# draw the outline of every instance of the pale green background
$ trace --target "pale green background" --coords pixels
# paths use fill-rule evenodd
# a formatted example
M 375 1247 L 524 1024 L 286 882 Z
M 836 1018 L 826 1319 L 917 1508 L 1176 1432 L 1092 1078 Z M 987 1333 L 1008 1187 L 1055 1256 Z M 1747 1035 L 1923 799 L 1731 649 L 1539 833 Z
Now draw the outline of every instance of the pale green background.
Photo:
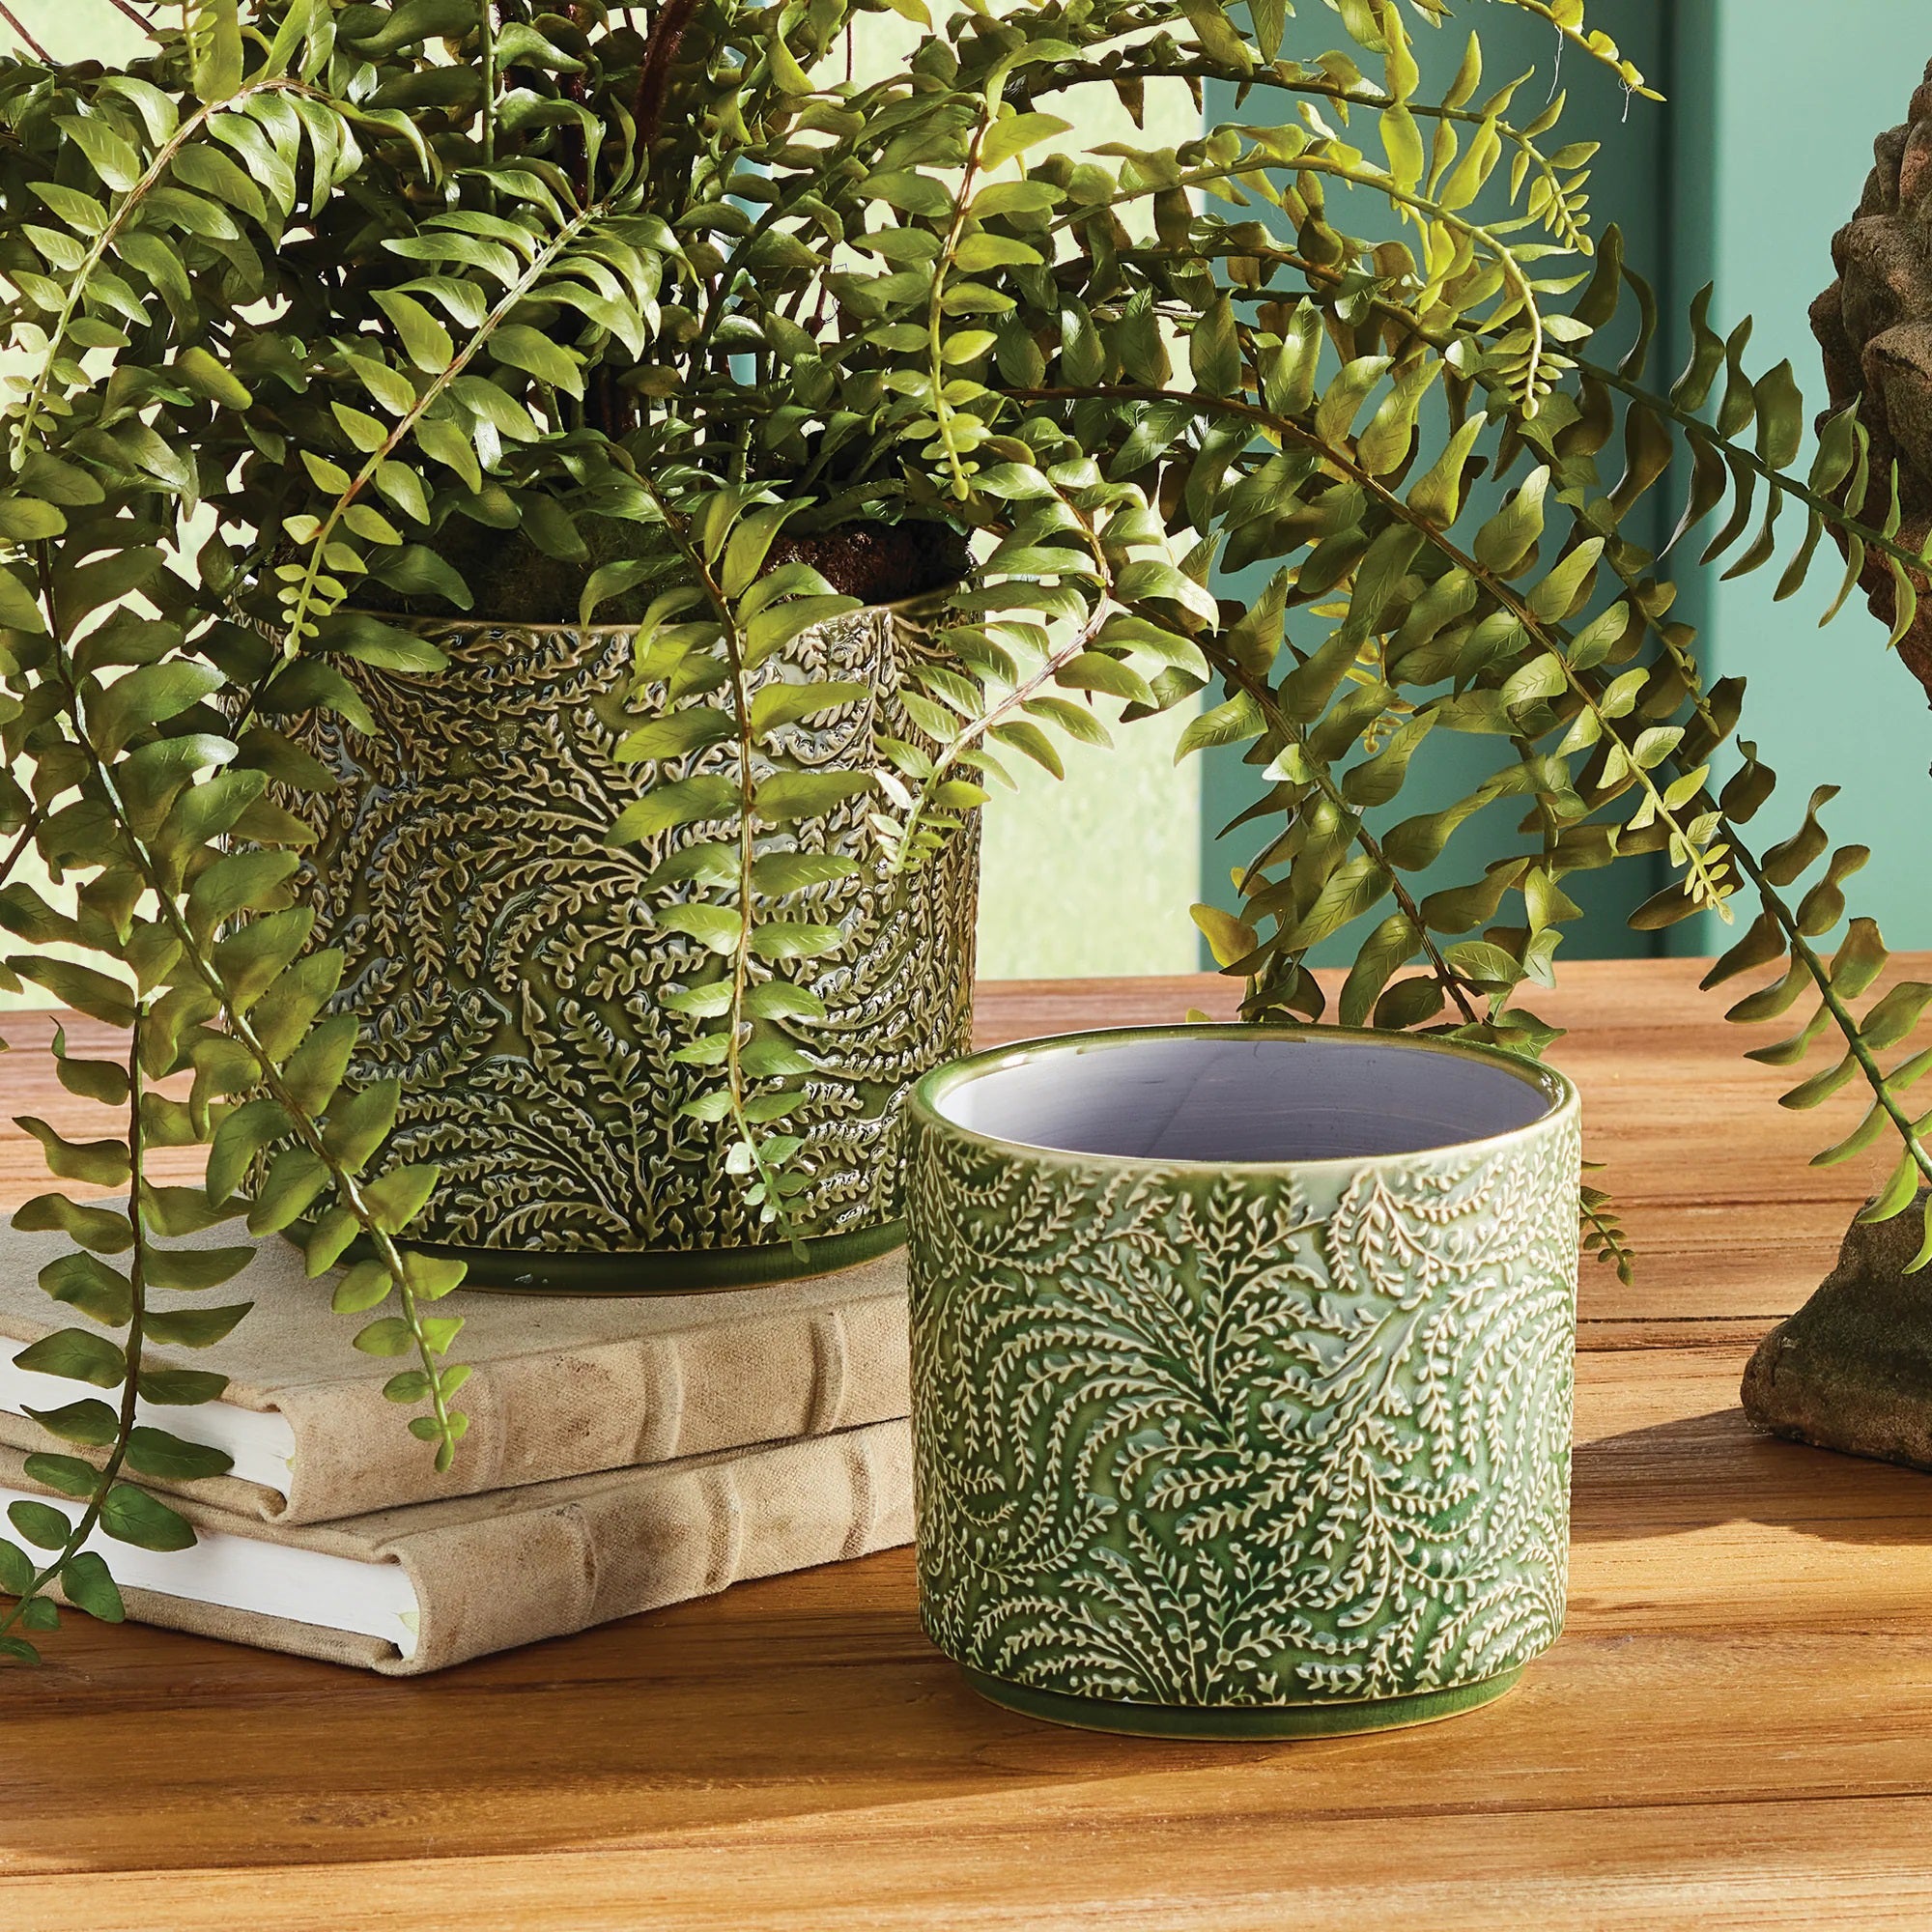
M 1753 369 L 1789 355 L 1810 398 L 1822 387 L 1804 310 L 1830 274 L 1829 237 L 1855 205 L 1876 131 L 1899 119 L 1932 46 L 1932 12 L 1915 0 L 1599 0 L 1591 19 L 1615 34 L 1670 94 L 1668 108 L 1636 101 L 1624 121 L 1614 96 L 1579 101 L 1607 143 L 1593 183 L 1596 215 L 1644 232 L 1667 315 L 1713 276 L 1720 325 L 1754 312 Z M 1224 896 L 1227 867 L 1240 853 L 1211 846 L 1213 828 L 1241 790 L 1238 769 L 1194 761 L 1178 773 L 1171 767 L 1172 720 L 1124 731 L 1114 754 L 1073 751 L 1064 786 L 1028 766 L 1016 795 L 999 794 L 987 811 L 981 967 L 989 976 L 1174 971 L 1195 964 L 1198 950 L 1185 906 L 1199 895 Z M 1770 602 L 1776 571 L 1722 586 L 1691 572 L 1686 611 L 1705 625 L 1710 673 L 1748 676 L 1750 728 L 1785 780 L 1776 810 L 1791 817 L 1809 784 L 1827 779 L 1845 787 L 1829 819 L 1837 836 L 1872 843 L 1876 858 L 1852 886 L 1853 910 L 1877 913 L 1893 946 L 1932 946 L 1932 895 L 1923 890 L 1920 825 L 1932 804 L 1932 724 L 1915 681 L 1883 654 L 1883 635 L 1858 605 L 1821 634 L 1814 619 L 1832 593 L 1826 578 L 1784 606 Z M 103 0 L 14 0 L 17 12 L 58 50 L 113 57 L 132 34 Z M 1491 74 L 1549 62 L 1549 32 L 1512 9 L 1477 3 L 1462 14 L 1494 39 Z M 1567 946 L 1567 955 L 1647 950 L 1654 942 L 1621 930 L 1619 906 L 1604 904 Z M 1709 950 L 1719 936 L 1694 920 L 1662 936 L 1678 951 Z M 1157 108 L 1164 142 L 1185 131 L 1185 109 L 1171 101 Z M 1675 371 L 1681 338 L 1652 372 Z M 1564 78 L 1588 96 L 1573 54 Z M 1121 128 L 1096 123 L 1087 138 L 1112 138 Z
M 1186 908 L 1199 896 L 1203 790 L 1197 764 L 1177 771 L 1172 751 L 1190 708 L 1119 732 L 1112 750 L 1063 743 L 1064 782 L 1016 753 L 1002 757 L 1018 789 L 999 786 L 983 813 L 980 973 L 990 978 L 1187 972 L 1197 964 L 1198 938 Z M 1076 123 L 1068 141 L 1175 146 L 1199 130 L 1199 122 L 1183 84 L 1168 82 L 1149 88 L 1144 128 L 1137 130 L 1109 88 L 1085 88 L 1055 109 Z M 916 43 L 916 30 L 902 20 L 870 21 L 853 71 L 862 83 L 885 75 Z M 1102 700 L 1102 712 L 1118 713 L 1119 705 Z

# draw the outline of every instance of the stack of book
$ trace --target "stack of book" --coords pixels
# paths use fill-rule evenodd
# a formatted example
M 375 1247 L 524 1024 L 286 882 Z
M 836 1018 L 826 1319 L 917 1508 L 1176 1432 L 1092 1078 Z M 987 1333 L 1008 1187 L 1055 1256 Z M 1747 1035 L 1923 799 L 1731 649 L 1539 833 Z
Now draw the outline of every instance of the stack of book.
M 381 1388 L 398 1365 L 352 1351 L 347 1324 L 329 1311 L 331 1280 L 307 1281 L 293 1249 L 270 1240 L 226 1292 L 256 1308 L 213 1350 L 151 1350 L 149 1363 L 217 1370 L 231 1378 L 223 1400 L 198 1407 L 156 1408 L 141 1418 L 227 1452 L 234 1466 L 222 1478 L 153 1486 L 198 1528 L 195 1548 L 163 1553 L 99 1541 L 132 1618 L 399 1675 L 420 1674 L 485 1654 L 718 1591 L 737 1581 L 857 1556 L 911 1539 L 911 1493 L 903 1257 L 792 1285 L 677 1298 L 535 1298 L 458 1293 L 437 1310 L 467 1317 L 460 1355 L 475 1369 L 461 1397 L 472 1422 L 452 1467 L 440 1476 Z M 36 1285 L 41 1269 L 68 1247 L 61 1236 L 0 1231 L 0 1508 L 28 1495 L 78 1512 L 27 1477 L 24 1459 L 38 1449 L 74 1454 L 27 1416 L 99 1391 L 14 1367 L 17 1347 L 74 1321 Z M 189 1296 L 156 1293 L 155 1306 L 192 1306 Z

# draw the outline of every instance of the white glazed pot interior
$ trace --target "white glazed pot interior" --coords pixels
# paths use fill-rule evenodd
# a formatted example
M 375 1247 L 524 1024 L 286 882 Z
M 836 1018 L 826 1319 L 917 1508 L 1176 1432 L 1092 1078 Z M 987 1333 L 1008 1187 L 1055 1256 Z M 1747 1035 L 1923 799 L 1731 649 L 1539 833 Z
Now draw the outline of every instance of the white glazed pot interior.
M 1563 1104 L 1563 1084 L 1525 1064 L 1520 1068 L 1499 1057 L 1349 1033 L 1202 1028 L 1081 1037 L 983 1055 L 933 1082 L 926 1096 L 934 1114 L 971 1135 L 1043 1150 L 1151 1161 L 1268 1165 L 1409 1154 L 1484 1141 L 1534 1125 Z

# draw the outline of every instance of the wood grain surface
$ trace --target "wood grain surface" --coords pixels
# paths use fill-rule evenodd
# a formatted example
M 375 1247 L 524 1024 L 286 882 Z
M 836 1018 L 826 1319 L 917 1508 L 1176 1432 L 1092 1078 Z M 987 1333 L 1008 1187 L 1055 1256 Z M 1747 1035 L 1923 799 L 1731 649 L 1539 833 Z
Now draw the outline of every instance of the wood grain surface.
M 1186 1928 L 1914 1926 L 1932 1924 L 1932 1478 L 1754 1437 L 1736 1410 L 1736 1380 L 1751 1341 L 1816 1286 L 1871 1171 L 1805 1164 L 1853 1116 L 1778 1110 L 1779 1075 L 1747 1063 L 1689 961 L 1576 965 L 1538 1009 L 1572 1031 L 1553 1056 L 1582 1086 L 1587 1134 L 1643 1256 L 1634 1287 L 1586 1269 L 1580 1328 L 1571 1615 L 1564 1638 L 1500 1704 L 1443 1724 L 1381 1737 L 1243 1747 L 1106 1739 L 1035 1724 L 977 1701 L 919 1634 L 907 1551 L 780 1579 L 410 1683 L 160 1633 L 71 1621 L 42 1672 L 0 1676 L 0 1924 L 48 1932 L 438 1927 L 711 1928 Z M 986 986 L 982 1040 L 1227 1009 L 1232 989 L 1210 979 Z M 14 1015 L 0 1073 L 8 1113 L 84 1120 L 46 1071 L 47 1019 Z M 0 1199 L 39 1187 L 32 1142 L 0 1135 Z

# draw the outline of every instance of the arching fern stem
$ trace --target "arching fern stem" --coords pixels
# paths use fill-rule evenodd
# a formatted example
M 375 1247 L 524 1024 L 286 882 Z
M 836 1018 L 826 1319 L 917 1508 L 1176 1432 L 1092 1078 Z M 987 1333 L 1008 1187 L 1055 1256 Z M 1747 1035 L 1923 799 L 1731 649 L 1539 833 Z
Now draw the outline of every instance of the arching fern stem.
M 1468 1024 L 1477 1024 L 1478 1014 L 1468 1002 L 1466 982 L 1455 972 L 1429 931 L 1418 905 L 1358 810 L 1348 802 L 1327 762 L 1311 753 L 1306 728 L 1287 714 L 1266 679 L 1243 667 L 1233 656 L 1207 643 L 1205 653 L 1230 686 L 1246 693 L 1278 735 L 1294 743 L 1320 790 L 1351 825 L 1351 839 L 1390 882 L 1391 896 L 1415 928 L 1434 976 Z
M 1318 451 L 1322 460 L 1373 497 L 1395 518 L 1410 525 L 1451 563 L 1468 572 L 1557 663 L 1570 689 L 1595 717 L 1604 737 L 1623 750 L 1632 772 L 1650 797 L 1658 820 L 1676 836 L 1687 860 L 1686 891 L 1721 911 L 1722 880 L 1692 841 L 1654 781 L 1630 753 L 1614 720 L 1602 710 L 1594 685 L 1569 663 L 1563 630 L 1538 617 L 1509 585 L 1394 492 L 1292 419 L 1239 400 L 1140 385 L 1118 384 L 1019 391 L 1027 399 L 1153 401 L 1181 404 L 1204 413 L 1233 413 Z M 1810 977 L 1872 1095 L 1900 1137 L 1906 1154 L 1927 1184 L 1932 1186 L 1932 1157 L 1860 1031 L 1860 1025 L 1832 984 L 1832 971 L 1809 943 L 1798 918 L 1707 789 L 1693 800 L 1699 817 L 1713 812 L 1725 838 L 1718 852 L 1734 859 L 1786 939 L 1787 949 Z M 1681 658 L 1681 650 L 1667 639 L 1638 597 L 1630 600 L 1645 623 Z M 1700 693 L 1694 696 L 1701 715 L 1713 727 L 1718 723 Z
M 1558 665 L 1570 689 L 1596 716 L 1605 735 L 1621 744 L 1610 718 L 1602 712 L 1596 691 L 1554 643 L 1550 630 L 1506 583 L 1452 540 L 1449 534 L 1386 485 L 1297 421 L 1243 400 L 1139 384 L 1116 384 L 1032 389 L 1015 392 L 1029 399 L 1093 399 L 1168 403 L 1204 412 L 1236 415 L 1315 452 L 1337 472 L 1374 497 L 1392 518 L 1412 527 L 1444 557 L 1484 586 L 1521 625 L 1527 636 L 1541 639 Z M 1632 759 L 1632 771 L 1647 794 L 1657 817 L 1682 840 L 1689 877 L 1700 901 L 1721 908 L 1723 894 L 1720 872 L 1712 868 L 1648 772 Z
M 1548 186 L 1551 210 L 1560 213 L 1560 222 L 1545 225 L 1581 254 L 1591 253 L 1590 239 L 1572 211 L 1553 162 L 1536 146 L 1534 134 L 1507 121 L 1468 108 L 1431 102 L 1413 95 L 1403 99 L 1375 88 L 1350 88 L 1307 73 L 1292 79 L 1278 70 L 1259 70 L 1239 84 L 1321 99 L 1379 115 L 1400 104 L 1412 115 L 1438 122 L 1490 129 L 1525 158 L 1528 167 Z M 1194 86 L 1231 80 L 1225 68 L 1208 59 L 1135 61 L 1133 74 L 1136 79 L 1180 79 Z M 1032 87 L 1015 87 L 1014 95 L 1027 100 L 1082 81 L 1104 83 L 1116 77 L 1104 65 L 1089 61 L 1061 63 L 1040 70 L 1043 78 Z
M 282 1110 L 299 1142 L 327 1169 L 340 1203 L 372 1244 L 398 1295 L 401 1313 L 426 1378 L 436 1434 L 438 1469 L 449 1467 L 465 1425 L 449 1408 L 435 1348 L 425 1328 L 405 1258 L 366 1200 L 355 1175 L 332 1152 L 321 1128 L 295 1095 L 186 920 L 163 871 L 138 831 L 111 773 L 86 733 L 84 707 L 54 588 L 51 547 L 44 541 L 36 546 L 43 599 L 54 654 L 53 660 L 89 770 L 156 903 L 156 910 L 181 945 L 183 957 L 215 1003 L 231 1034 L 254 1061 L 262 1086 Z
M 144 1219 L 146 1134 L 142 1109 L 144 1032 L 151 1013 L 148 1001 L 137 1000 L 128 1046 L 128 1148 L 129 1159 L 128 1218 L 133 1236 L 128 1270 L 130 1311 L 122 1349 L 126 1374 L 115 1420 L 115 1433 L 80 1517 L 74 1520 L 70 1533 L 0 1619 L 0 1653 L 19 1641 L 9 1634 L 78 1554 L 96 1527 L 122 1468 L 136 1423 L 139 1382 L 145 1346 L 148 1239 Z M 32 1662 L 31 1649 L 12 1652 Z
M 1025 710 L 1026 704 L 1054 688 L 1060 671 L 1092 647 L 1109 619 L 1116 579 L 1105 550 L 1089 518 L 1058 489 L 1059 501 L 1077 526 L 1095 565 L 1101 588 L 1090 615 L 1068 642 L 1046 654 L 1031 674 L 1017 681 L 999 700 L 968 721 L 956 735 L 942 747 L 898 834 L 891 868 L 892 876 L 900 875 L 918 850 L 917 835 L 932 808 L 933 799 L 953 767 L 970 756 L 976 744 Z
M 1378 194 L 1417 215 L 1426 216 L 1486 249 L 1509 287 L 1517 305 L 1505 315 L 1493 315 L 1487 326 L 1492 329 L 1520 317 L 1529 330 L 1529 349 L 1521 378 L 1523 414 L 1533 416 L 1545 356 L 1545 326 L 1529 275 L 1515 253 L 1492 227 L 1470 220 L 1427 194 L 1402 187 L 1387 171 L 1364 164 L 1357 167 L 1326 156 L 1301 151 L 1280 155 L 1257 154 L 1249 163 L 1236 167 L 1206 167 L 1179 172 L 1171 185 L 1177 188 L 1222 186 L 1282 167 L 1293 172 L 1326 175 Z M 1145 201 L 1148 190 L 1136 187 L 1101 197 L 1053 220 L 1047 231 L 1052 234 L 1091 220 L 1097 211 Z
M 607 204 L 597 203 L 575 214 L 535 255 L 516 282 L 511 285 L 442 371 L 432 378 L 408 412 L 400 418 L 342 491 L 308 540 L 309 558 L 298 587 L 292 601 L 283 650 L 284 660 L 299 651 L 319 578 L 323 575 L 328 545 L 343 518 L 410 436 L 428 412 L 465 372 L 517 305 L 526 299 L 554 264 L 584 229 L 609 213 Z
M 158 149 L 152 162 L 122 199 L 69 279 L 63 306 L 49 334 L 47 347 L 14 427 L 15 463 L 27 450 L 45 408 L 51 377 L 65 348 L 67 336 L 91 280 L 134 212 L 157 185 L 175 157 L 216 115 L 237 110 L 255 96 L 275 92 L 315 93 L 307 84 L 286 74 L 253 80 L 224 100 L 208 103 L 189 116 Z
M 711 569 L 685 518 L 667 500 L 649 474 L 639 469 L 637 479 L 664 518 L 667 529 L 712 609 L 722 635 L 730 683 L 738 791 L 736 856 L 739 923 L 729 960 L 730 1001 L 725 1016 L 725 1090 L 732 1126 L 749 1156 L 781 1236 L 796 1243 L 802 1238 L 784 1186 L 784 1164 L 771 1160 L 748 1112 L 747 1077 L 743 1058 L 751 1024 L 747 1007 L 754 928 L 755 799 L 755 738 L 745 645 L 732 601 Z

